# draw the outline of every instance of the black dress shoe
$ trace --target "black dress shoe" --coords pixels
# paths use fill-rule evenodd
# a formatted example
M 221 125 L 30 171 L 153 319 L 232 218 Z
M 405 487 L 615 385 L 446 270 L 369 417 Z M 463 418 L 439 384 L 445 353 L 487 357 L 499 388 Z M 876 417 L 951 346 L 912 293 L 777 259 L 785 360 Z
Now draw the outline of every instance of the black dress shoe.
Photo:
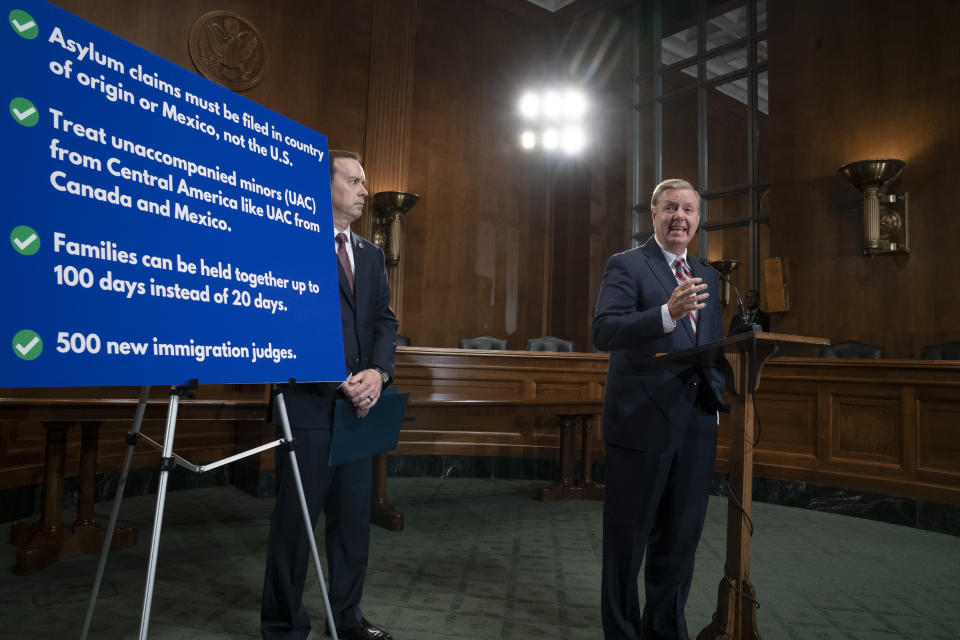
M 393 640 L 392 636 L 384 630 L 377 627 L 362 617 L 359 625 L 347 629 L 337 630 L 337 635 L 340 640 Z

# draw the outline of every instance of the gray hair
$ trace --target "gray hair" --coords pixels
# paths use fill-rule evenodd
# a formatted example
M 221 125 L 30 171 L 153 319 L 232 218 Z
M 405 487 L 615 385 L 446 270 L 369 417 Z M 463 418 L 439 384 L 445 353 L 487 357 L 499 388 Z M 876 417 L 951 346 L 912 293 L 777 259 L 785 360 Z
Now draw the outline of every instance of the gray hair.
M 685 180 L 681 179 L 667 179 L 658 184 L 654 190 L 651 199 L 651 209 L 655 207 L 662 192 L 668 190 L 691 190 L 698 195 L 698 203 L 702 199 L 698 191 L 694 188 L 692 184 Z

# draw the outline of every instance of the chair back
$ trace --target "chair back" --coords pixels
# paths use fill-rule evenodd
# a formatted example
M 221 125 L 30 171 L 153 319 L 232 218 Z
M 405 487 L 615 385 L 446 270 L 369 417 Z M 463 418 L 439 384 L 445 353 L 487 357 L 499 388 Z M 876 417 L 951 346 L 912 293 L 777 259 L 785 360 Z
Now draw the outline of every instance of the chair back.
M 883 356 L 883 348 L 875 345 L 871 345 L 854 340 L 842 341 L 821 347 L 820 353 L 820 357 L 827 358 L 848 358 L 881 359 Z
M 507 341 L 504 339 L 498 339 L 491 336 L 484 335 L 473 338 L 460 338 L 458 347 L 463 349 L 506 350 Z
M 526 350 L 531 351 L 569 352 L 574 352 L 574 342 L 553 336 L 546 336 L 527 340 Z
M 960 341 L 955 341 L 936 345 L 928 345 L 923 347 L 921 354 L 921 359 L 934 360 L 960 360 Z

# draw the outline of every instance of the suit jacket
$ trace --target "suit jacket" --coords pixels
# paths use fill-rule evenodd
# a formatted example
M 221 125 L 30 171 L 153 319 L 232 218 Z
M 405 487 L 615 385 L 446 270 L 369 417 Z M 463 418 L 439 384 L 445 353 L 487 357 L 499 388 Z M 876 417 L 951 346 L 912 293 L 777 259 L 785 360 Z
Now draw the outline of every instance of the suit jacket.
M 383 251 L 373 243 L 355 234 L 351 234 L 354 260 L 354 292 L 350 287 L 346 275 L 335 256 L 330 257 L 337 263 L 339 284 L 341 320 L 346 370 L 351 374 L 376 366 L 386 370 L 393 377 L 398 321 L 390 306 L 390 290 Z M 340 395 L 338 382 L 298 384 L 289 386 L 283 393 L 291 426 L 295 428 L 331 428 L 333 403 Z M 322 340 L 325 336 L 316 336 Z
M 648 451 L 663 451 L 668 447 L 672 429 L 686 427 L 693 418 L 696 407 L 709 411 L 726 410 L 723 401 L 723 373 L 715 367 L 664 366 L 654 362 L 655 354 L 679 351 L 724 337 L 718 294 L 718 275 L 695 260 L 688 261 L 693 276 L 702 278 L 710 295 L 705 308 L 699 311 L 696 337 L 689 317 L 681 318 L 672 332 L 664 333 L 661 308 L 678 284 L 658 245 L 652 237 L 643 246 L 614 255 L 609 260 L 604 273 L 593 325 L 594 344 L 598 350 L 611 352 L 605 394 L 603 421 L 604 438 L 607 443 L 626 448 Z

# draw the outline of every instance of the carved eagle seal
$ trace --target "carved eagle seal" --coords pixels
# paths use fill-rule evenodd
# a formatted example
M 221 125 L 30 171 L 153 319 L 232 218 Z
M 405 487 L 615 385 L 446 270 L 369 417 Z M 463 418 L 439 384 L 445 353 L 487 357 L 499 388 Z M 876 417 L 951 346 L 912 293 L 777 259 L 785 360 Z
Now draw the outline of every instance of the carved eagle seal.
M 242 17 L 230 11 L 219 10 L 204 14 L 193 25 L 189 39 L 189 48 L 191 57 L 198 70 L 203 76 L 228 88 L 237 91 L 249 89 L 261 81 L 267 68 L 268 55 L 264 40 L 254 26 Z

